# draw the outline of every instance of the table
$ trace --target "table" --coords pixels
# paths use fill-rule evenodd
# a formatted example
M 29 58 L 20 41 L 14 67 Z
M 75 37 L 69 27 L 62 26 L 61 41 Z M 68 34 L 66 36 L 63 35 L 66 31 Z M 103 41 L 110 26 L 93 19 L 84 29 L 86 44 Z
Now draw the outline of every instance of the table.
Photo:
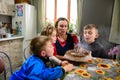
M 79 63 L 76 65 L 75 66 L 74 70 L 70 72 L 66 73 L 63 80 L 120 80 L 120 64 L 117 64 L 119 63 L 115 60 L 109 59 L 93 58 L 94 59 L 87 62 Z M 79 70 L 85 70 L 86 72 L 83 71 L 79 73 L 77 71 Z M 83 75 L 88 75 L 84 73 L 88 72 L 86 73 L 88 73 L 89 76 L 85 76 Z M 107 68 L 106 66 L 107 64 Z

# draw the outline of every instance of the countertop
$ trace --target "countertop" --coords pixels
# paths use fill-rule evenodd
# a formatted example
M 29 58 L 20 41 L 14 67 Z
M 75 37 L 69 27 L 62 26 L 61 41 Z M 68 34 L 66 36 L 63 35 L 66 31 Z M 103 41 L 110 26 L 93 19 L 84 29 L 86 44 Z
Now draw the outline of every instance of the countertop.
M 15 37 L 5 38 L 0 39 L 0 41 L 4 41 L 11 40 L 24 38 L 24 36 L 13 36 Z

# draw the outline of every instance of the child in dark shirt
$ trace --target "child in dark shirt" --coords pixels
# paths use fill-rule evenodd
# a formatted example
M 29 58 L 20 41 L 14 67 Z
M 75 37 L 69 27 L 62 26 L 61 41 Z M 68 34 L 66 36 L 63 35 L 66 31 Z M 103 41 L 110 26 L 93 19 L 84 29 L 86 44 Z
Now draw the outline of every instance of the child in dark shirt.
M 63 72 L 71 71 L 73 69 L 73 65 L 72 64 L 68 64 L 63 66 L 58 66 L 51 68 L 47 67 L 46 64 L 49 60 L 49 57 L 53 56 L 53 53 L 54 51 L 50 40 L 51 39 L 46 36 L 37 36 L 39 37 L 35 37 L 34 40 L 33 38 L 30 44 L 30 48 L 33 53 L 32 54 L 29 58 L 29 59 L 26 60 L 22 66 L 20 70 L 17 71 L 11 75 L 10 80 L 56 80 L 58 78 L 63 77 L 61 76 L 65 73 Z
M 89 25 L 85 25 L 83 29 L 83 37 L 80 38 L 80 42 L 79 46 L 84 48 L 92 52 L 92 56 L 94 57 L 107 58 L 109 57 L 107 56 L 105 51 L 103 47 L 97 40 L 98 36 L 99 36 L 98 31 L 98 29 L 96 25 L 92 24 L 87 24 Z

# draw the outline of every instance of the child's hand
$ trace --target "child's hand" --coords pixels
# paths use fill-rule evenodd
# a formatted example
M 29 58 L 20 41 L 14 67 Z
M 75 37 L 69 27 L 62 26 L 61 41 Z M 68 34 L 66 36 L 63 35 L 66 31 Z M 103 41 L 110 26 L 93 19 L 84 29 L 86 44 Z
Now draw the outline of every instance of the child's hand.
M 66 72 L 70 71 L 74 68 L 73 64 L 70 64 L 70 63 L 62 67 L 65 71 Z
M 68 64 L 68 61 L 62 61 L 61 64 L 61 66 L 64 66 Z

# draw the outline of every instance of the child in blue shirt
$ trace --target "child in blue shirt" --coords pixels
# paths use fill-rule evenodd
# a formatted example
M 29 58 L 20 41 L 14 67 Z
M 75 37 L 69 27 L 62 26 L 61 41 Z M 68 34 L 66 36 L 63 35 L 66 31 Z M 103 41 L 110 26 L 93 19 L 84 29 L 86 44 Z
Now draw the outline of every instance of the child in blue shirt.
M 52 68 L 47 67 L 46 63 L 49 61 L 49 57 L 53 56 L 53 52 L 54 52 L 52 44 L 50 40 L 51 39 L 46 36 L 38 36 L 40 37 L 36 37 L 33 39 L 32 40 L 30 44 L 30 48 L 33 53 L 28 60 L 25 61 L 20 70 L 19 70 L 15 72 L 10 76 L 10 80 L 56 80 L 58 78 L 63 77 L 61 76 L 65 73 L 63 72 L 71 71 L 73 69 L 73 65 L 72 64 L 68 64 L 63 66 L 57 66 L 53 68 Z

